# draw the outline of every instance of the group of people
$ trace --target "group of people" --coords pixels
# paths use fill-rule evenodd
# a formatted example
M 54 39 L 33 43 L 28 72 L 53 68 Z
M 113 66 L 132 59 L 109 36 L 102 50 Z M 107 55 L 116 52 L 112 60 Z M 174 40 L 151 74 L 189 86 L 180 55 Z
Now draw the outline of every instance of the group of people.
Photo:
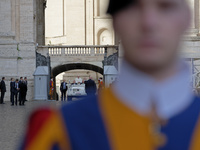
M 19 79 L 14 80 L 14 78 L 11 78 L 10 85 L 10 98 L 11 106 L 18 105 L 18 101 L 19 101 L 19 105 L 25 105 L 26 98 L 28 87 L 27 88 L 28 84 L 27 77 L 20 77 L 20 81 Z M 0 103 L 1 104 L 5 104 L 4 102 L 4 98 L 6 91 L 5 77 L 3 77 L 0 83 L 1 96 Z
M 87 80 L 83 80 L 78 76 L 71 85 L 84 84 L 85 84 L 85 91 L 87 95 L 95 95 L 97 92 L 97 87 L 95 81 L 91 78 L 93 77 L 89 77 L 89 79 Z M 64 101 L 62 100 L 66 101 L 66 93 L 68 89 L 67 83 L 66 80 L 63 80 L 63 81 L 60 86 L 61 96 L 61 101 Z M 98 81 L 99 87 L 98 85 L 98 90 L 104 89 L 103 88 L 104 86 L 103 79 L 101 76 Z
M 95 81 L 91 79 L 93 78 L 91 77 L 89 77 L 89 80 L 85 81 L 84 80 L 85 86 L 85 90 L 88 96 L 89 95 L 96 95 L 94 94 L 99 93 L 99 91 L 103 90 L 105 86 L 103 80 L 103 79 L 101 76 L 98 80 L 98 90 L 97 92 L 97 87 Z
M 27 88 L 28 84 L 27 77 L 23 78 L 24 77 L 20 77 L 20 80 L 16 79 L 15 82 L 13 78 L 11 78 L 10 87 L 11 97 L 10 95 L 11 106 L 14 106 L 14 104 L 17 105 L 19 100 L 19 105 L 25 105 L 26 98 L 28 87 Z

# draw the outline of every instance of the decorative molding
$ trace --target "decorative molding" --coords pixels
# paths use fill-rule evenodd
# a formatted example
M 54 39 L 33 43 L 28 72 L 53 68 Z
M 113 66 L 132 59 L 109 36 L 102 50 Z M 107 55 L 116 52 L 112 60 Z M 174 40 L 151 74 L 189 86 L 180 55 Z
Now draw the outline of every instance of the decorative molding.
M 45 10 L 47 7 L 47 0 L 44 0 L 43 2 L 43 6 Z
M 114 54 L 109 56 L 108 58 L 107 56 L 106 63 L 105 64 L 109 66 L 115 66 L 115 67 L 118 71 L 118 52 L 114 53 Z M 105 60 L 102 62 L 104 65 Z
M 36 67 L 41 66 L 48 66 L 47 56 L 46 58 L 45 56 L 40 54 L 41 53 L 36 52 Z
M 94 19 L 111 19 L 112 21 L 112 17 L 110 16 L 96 16 L 98 17 L 94 17 Z

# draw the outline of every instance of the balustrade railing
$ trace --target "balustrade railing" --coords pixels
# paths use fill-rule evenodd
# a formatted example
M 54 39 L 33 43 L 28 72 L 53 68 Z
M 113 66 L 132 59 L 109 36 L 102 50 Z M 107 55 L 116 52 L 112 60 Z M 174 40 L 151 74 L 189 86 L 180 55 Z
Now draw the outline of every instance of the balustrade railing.
M 59 56 L 63 55 L 68 56 L 103 56 L 105 53 L 107 48 L 108 51 L 112 50 L 113 52 L 117 50 L 118 46 L 112 45 L 108 45 L 104 46 L 39 46 L 38 51 L 46 49 L 47 50 L 48 48 L 48 52 L 50 56 Z

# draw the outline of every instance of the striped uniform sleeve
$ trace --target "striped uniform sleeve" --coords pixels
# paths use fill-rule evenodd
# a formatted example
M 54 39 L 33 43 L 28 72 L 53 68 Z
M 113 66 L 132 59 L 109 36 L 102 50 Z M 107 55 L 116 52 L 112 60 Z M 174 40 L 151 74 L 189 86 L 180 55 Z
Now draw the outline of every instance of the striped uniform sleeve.
M 58 111 L 46 108 L 44 109 L 40 109 L 34 112 L 31 116 L 29 121 L 27 130 L 25 136 L 24 141 L 20 149 L 21 150 L 71 150 L 69 142 L 69 139 L 67 135 L 67 131 L 60 112 Z

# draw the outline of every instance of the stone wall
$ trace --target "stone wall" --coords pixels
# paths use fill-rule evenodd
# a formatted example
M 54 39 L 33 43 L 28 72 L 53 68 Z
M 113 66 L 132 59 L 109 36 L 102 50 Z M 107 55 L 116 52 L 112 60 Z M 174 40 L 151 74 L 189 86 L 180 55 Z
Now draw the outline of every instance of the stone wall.
M 1 0 L 0 3 L 0 77 L 6 77 L 7 92 L 5 96 L 5 100 L 8 101 L 10 100 L 9 85 L 9 81 L 11 77 L 16 79 L 22 76 L 28 78 L 28 94 L 27 99 L 32 100 L 33 98 L 33 85 L 34 87 L 33 78 L 33 73 L 35 69 L 35 52 L 36 26 L 34 18 L 34 7 L 33 0 Z
M 36 43 L 43 44 L 44 42 L 44 4 L 45 0 L 0 0 L 0 77 L 6 76 L 7 91 L 5 100 L 9 100 L 9 81 L 11 77 L 18 78 L 21 76 L 27 76 L 29 81 L 28 88 L 28 99 L 33 99 L 33 88 L 34 84 L 33 79 L 34 79 L 33 74 L 36 68 Z M 47 33 L 47 37 L 56 40 L 55 44 L 81 44 L 85 45 L 114 44 L 114 32 L 112 28 L 112 21 L 111 17 L 106 15 L 105 12 L 107 6 L 108 0 L 47 0 L 47 12 L 49 22 L 46 22 L 47 25 L 52 25 L 47 29 L 53 33 Z M 199 51 L 200 47 L 199 28 L 200 17 L 199 13 L 199 0 L 188 0 L 191 6 L 193 18 L 191 26 L 186 39 L 185 54 L 186 57 L 195 57 L 200 58 Z M 69 57 L 69 60 L 79 62 L 80 60 Z M 94 64 L 96 62 L 90 62 Z

